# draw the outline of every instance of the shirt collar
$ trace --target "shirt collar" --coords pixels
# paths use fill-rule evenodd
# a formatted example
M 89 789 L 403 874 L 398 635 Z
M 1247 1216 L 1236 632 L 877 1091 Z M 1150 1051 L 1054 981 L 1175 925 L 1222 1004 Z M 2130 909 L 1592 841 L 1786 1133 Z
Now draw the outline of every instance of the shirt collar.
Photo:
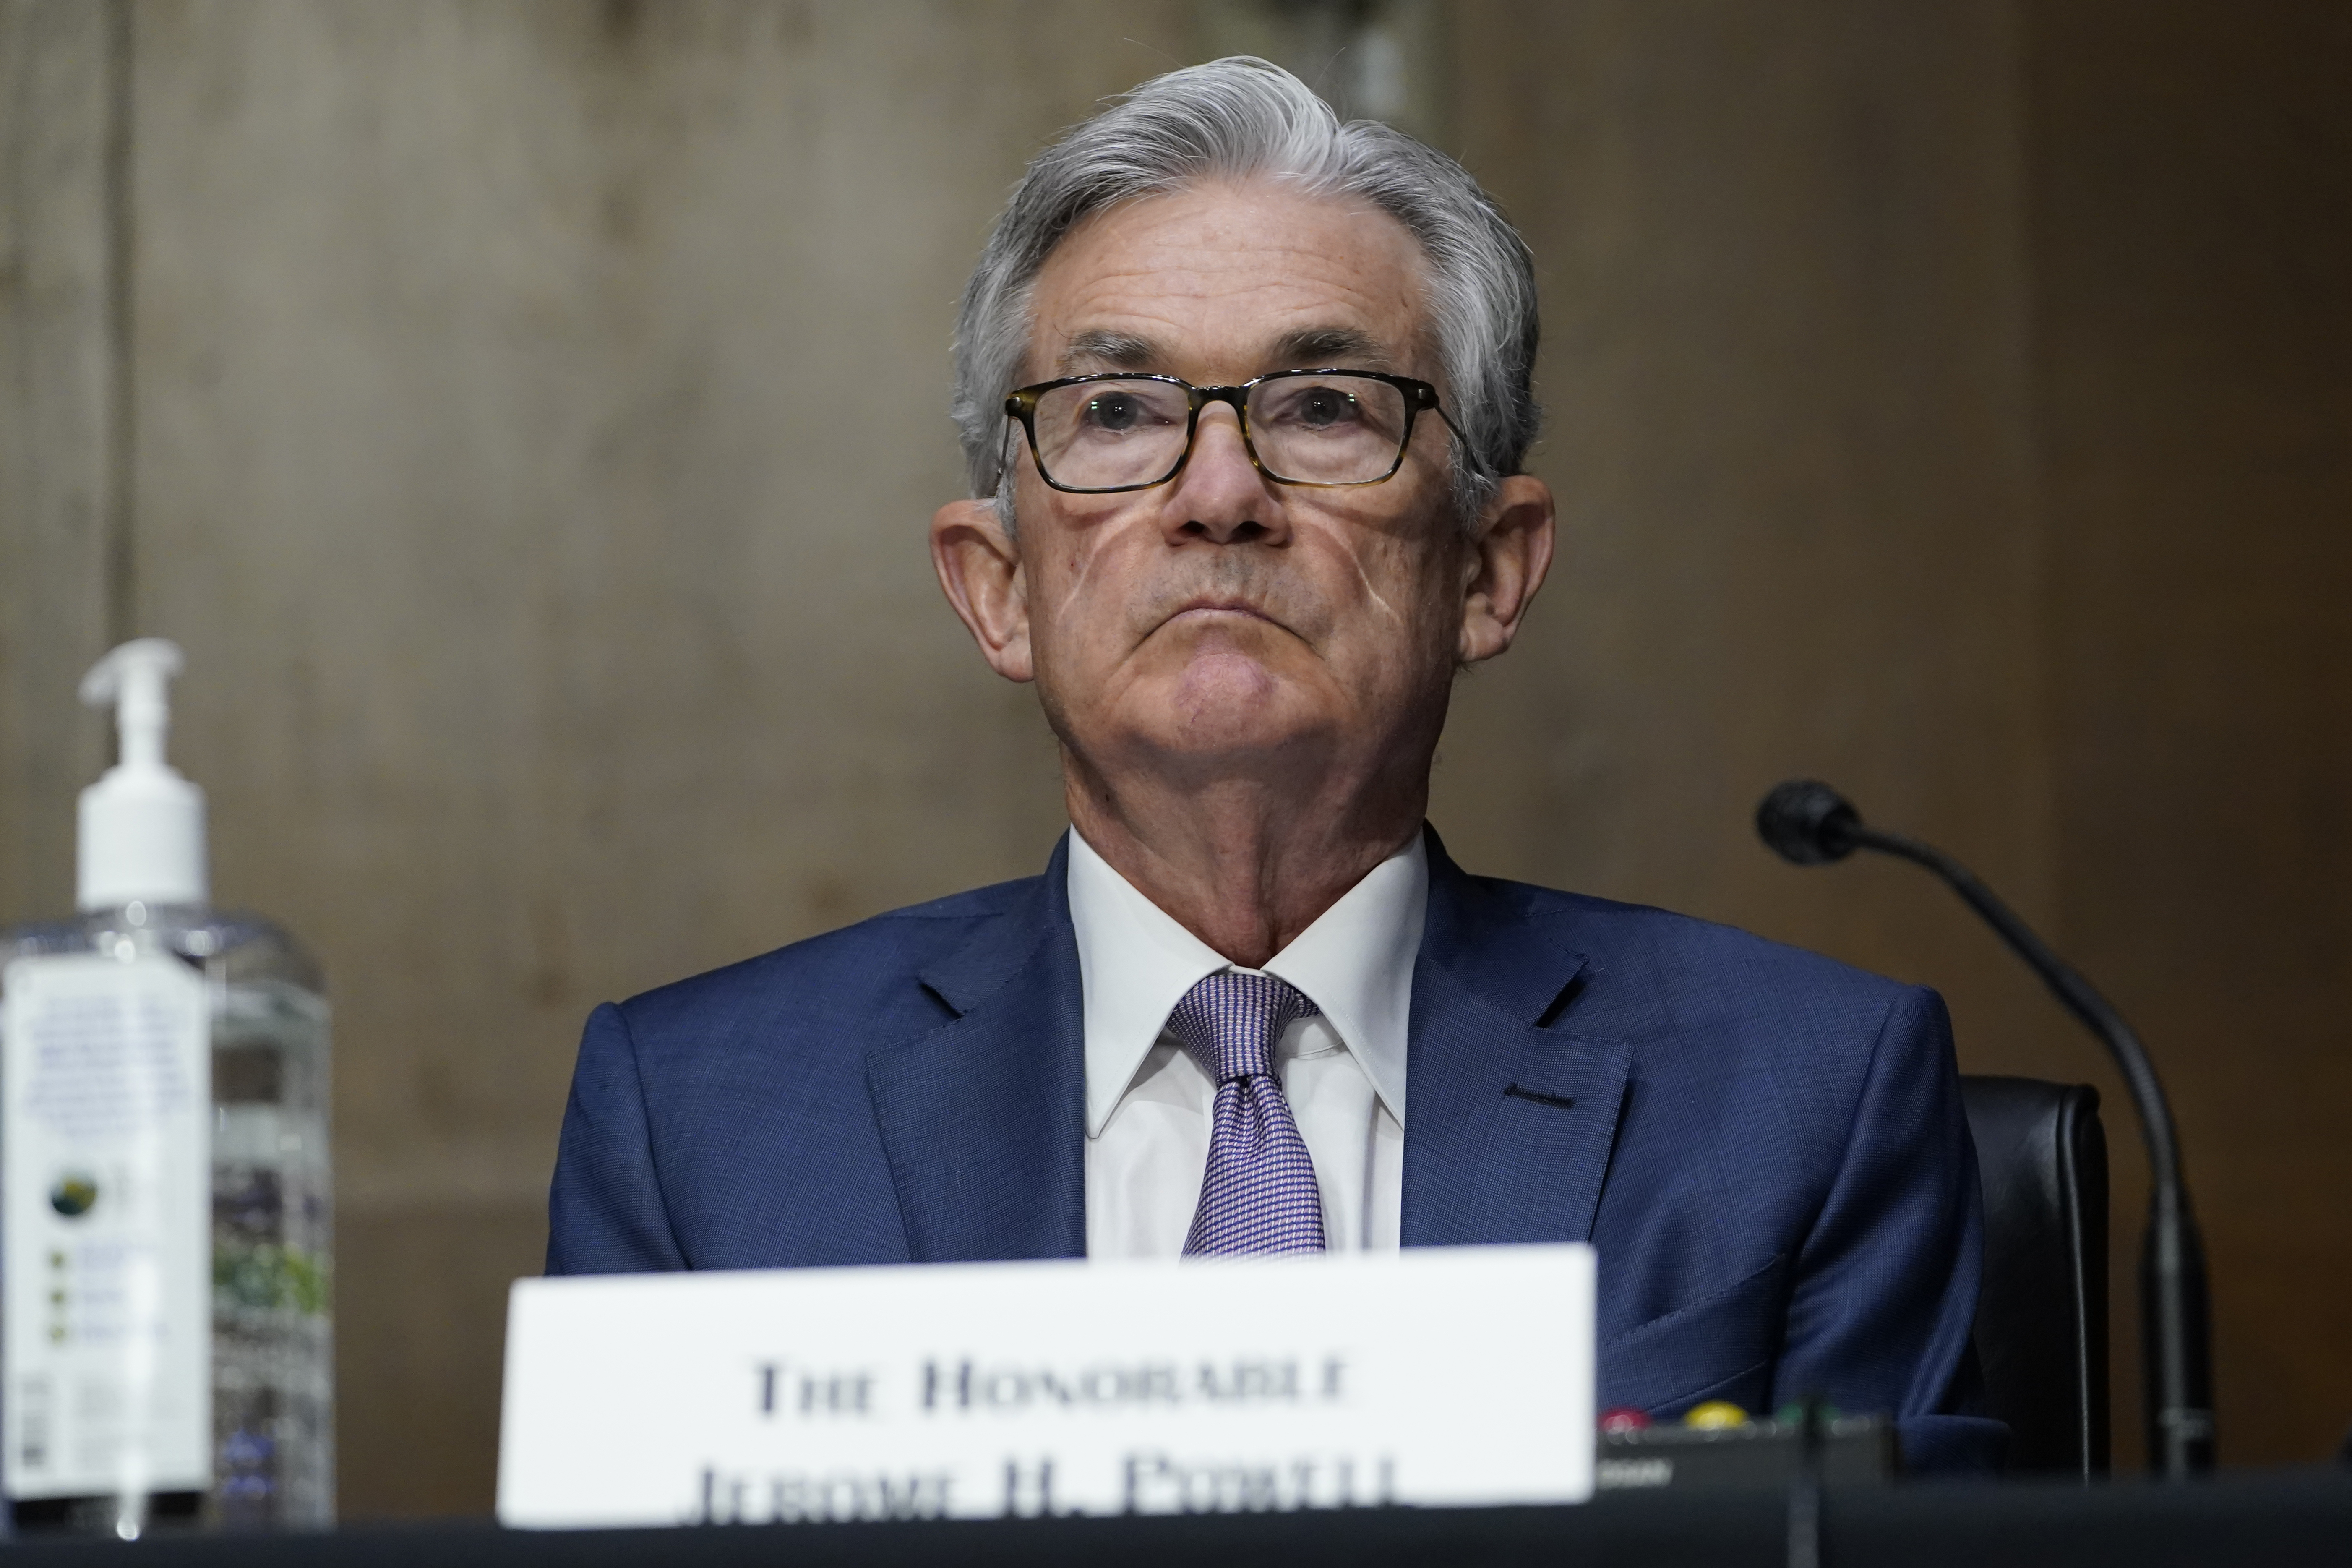
M 1068 897 L 1082 977 L 1088 1136 L 1099 1136 L 1182 996 L 1203 977 L 1234 967 L 1133 887 L 1073 829 L 1068 836 Z M 1428 868 L 1423 837 L 1416 832 L 1402 849 L 1378 865 L 1264 967 L 1314 1001 L 1401 1127 L 1405 1115 L 1406 1053 L 1412 973 L 1426 914 Z

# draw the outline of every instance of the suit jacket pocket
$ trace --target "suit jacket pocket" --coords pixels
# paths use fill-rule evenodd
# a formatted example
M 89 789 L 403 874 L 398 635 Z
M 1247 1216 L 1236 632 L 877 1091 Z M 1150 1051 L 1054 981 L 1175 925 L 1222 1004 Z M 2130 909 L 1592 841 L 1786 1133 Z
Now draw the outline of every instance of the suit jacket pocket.
M 1769 1397 L 1772 1368 L 1783 1333 L 1788 1255 L 1780 1253 L 1762 1268 L 1725 1289 L 1626 1331 L 1598 1347 L 1597 1369 L 1601 1407 L 1630 1406 L 1666 1415 L 1702 1399 L 1726 1398 L 1755 1411 Z

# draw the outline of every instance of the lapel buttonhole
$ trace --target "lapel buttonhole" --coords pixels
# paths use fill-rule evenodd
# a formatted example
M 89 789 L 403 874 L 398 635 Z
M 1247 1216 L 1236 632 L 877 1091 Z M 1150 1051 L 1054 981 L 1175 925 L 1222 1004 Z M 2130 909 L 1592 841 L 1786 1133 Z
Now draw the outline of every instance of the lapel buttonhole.
M 1571 1109 L 1575 1103 L 1573 1097 L 1556 1095 L 1524 1088 L 1514 1081 L 1503 1091 L 1506 1097 L 1517 1098 L 1560 1110 Z

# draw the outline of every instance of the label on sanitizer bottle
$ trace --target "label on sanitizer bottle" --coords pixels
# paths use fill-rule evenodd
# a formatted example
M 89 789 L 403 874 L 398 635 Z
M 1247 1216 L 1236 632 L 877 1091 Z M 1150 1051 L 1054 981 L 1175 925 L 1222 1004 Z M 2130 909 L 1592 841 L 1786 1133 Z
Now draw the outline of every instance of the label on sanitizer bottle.
M 0 1481 L 10 1498 L 33 1499 L 205 1489 L 210 1476 L 210 1058 L 207 996 L 202 976 L 173 957 L 79 954 L 17 959 L 0 981 L 0 1289 L 5 1321 L 0 1324 Z

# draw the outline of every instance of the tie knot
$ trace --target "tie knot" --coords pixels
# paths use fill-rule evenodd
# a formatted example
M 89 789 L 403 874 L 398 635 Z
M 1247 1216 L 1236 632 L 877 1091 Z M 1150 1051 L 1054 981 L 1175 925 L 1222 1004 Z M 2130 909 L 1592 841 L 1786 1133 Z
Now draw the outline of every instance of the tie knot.
M 1195 1061 L 1220 1084 L 1253 1076 L 1272 1076 L 1272 1050 L 1283 1029 L 1294 1020 L 1315 1016 L 1318 1010 L 1304 994 L 1275 975 L 1227 971 L 1210 975 L 1196 984 L 1173 1009 L 1166 1026 Z

